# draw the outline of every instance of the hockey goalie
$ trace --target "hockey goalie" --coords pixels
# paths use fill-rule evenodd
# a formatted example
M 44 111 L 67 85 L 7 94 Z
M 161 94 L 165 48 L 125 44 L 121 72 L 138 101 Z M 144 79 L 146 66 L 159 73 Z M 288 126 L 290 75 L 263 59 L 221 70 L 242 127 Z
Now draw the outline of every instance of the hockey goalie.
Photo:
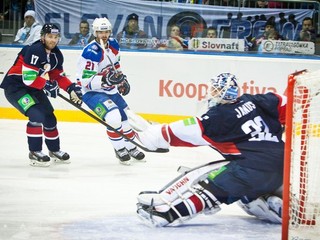
M 246 94 L 239 96 L 238 80 L 232 73 L 222 73 L 210 80 L 208 95 L 208 110 L 200 117 L 196 117 L 161 125 L 152 125 L 136 134 L 140 141 L 151 150 L 158 148 L 209 146 L 221 154 L 226 159 L 218 162 L 213 162 L 185 171 L 159 191 L 145 191 L 138 194 L 137 215 L 152 225 L 161 227 L 181 224 L 199 214 L 213 214 L 220 210 L 220 205 L 238 202 L 240 207 L 248 213 L 262 220 L 274 223 L 281 223 L 281 214 L 282 208 L 281 189 L 283 173 L 284 143 L 282 139 L 283 127 L 285 119 L 286 97 L 274 93 L 258 94 L 254 95 Z

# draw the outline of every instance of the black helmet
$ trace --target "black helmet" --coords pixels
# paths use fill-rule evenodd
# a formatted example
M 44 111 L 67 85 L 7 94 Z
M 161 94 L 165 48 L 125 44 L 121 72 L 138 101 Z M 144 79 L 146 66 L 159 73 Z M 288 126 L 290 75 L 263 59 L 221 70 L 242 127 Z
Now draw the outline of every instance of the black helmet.
M 42 36 L 48 33 L 51 34 L 60 34 L 60 31 L 58 27 L 54 24 L 48 23 L 50 24 L 44 24 L 41 30 L 41 34 Z

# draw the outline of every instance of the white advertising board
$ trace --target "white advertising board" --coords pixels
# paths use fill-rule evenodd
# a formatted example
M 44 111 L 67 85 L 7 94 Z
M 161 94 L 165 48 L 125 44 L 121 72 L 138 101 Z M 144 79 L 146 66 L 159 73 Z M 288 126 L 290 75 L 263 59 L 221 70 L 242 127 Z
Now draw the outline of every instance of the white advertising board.
M 132 110 L 139 113 L 150 114 L 160 114 L 189 116 L 198 114 L 200 103 L 203 99 L 206 92 L 206 85 L 211 77 L 223 72 L 230 72 L 236 75 L 239 80 L 241 88 L 241 93 L 249 93 L 254 94 L 258 93 L 275 92 L 282 94 L 285 91 L 287 83 L 287 75 L 295 71 L 304 69 L 315 70 L 320 69 L 320 61 L 316 59 L 298 58 L 295 59 L 289 58 L 264 57 L 267 55 L 260 55 L 261 57 L 240 54 L 236 56 L 188 53 L 146 52 L 122 52 L 121 57 L 122 70 L 126 74 L 131 85 L 131 92 L 125 98 Z M 64 66 L 66 74 L 74 81 L 75 77 L 78 56 L 81 50 L 69 49 L 62 49 L 65 59 Z M 13 63 L 20 48 L 10 48 L 0 47 L 0 54 L 2 62 L 0 68 L 0 72 L 6 73 Z M 60 99 L 53 99 L 53 103 L 56 109 L 75 109 Z M 11 107 L 4 96 L 3 91 L 0 91 L 0 107 Z M 0 80 L 1 82 L 5 74 L 0 74 Z
M 308 54 L 313 55 L 315 52 L 315 44 L 312 42 L 298 41 L 294 41 L 274 40 L 264 40 L 261 42 L 262 48 L 262 52 L 272 53 L 293 54 Z

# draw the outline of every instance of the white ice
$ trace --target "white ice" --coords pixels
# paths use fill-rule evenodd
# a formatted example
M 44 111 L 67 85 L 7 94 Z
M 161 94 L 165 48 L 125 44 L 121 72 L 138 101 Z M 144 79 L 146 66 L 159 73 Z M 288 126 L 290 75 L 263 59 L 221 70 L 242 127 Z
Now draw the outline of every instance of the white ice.
M 72 164 L 64 165 L 53 164 L 48 168 L 38 168 L 29 166 L 27 142 L 25 131 L 26 120 L 5 120 L 0 120 L 1 151 L 0 156 L 0 240 L 24 240 L 28 239 L 37 240 L 116 240 L 120 239 L 133 240 L 166 240 L 177 239 L 186 240 L 203 239 L 226 240 L 258 240 L 262 239 L 275 240 L 281 239 L 281 226 L 266 223 L 246 214 L 235 204 L 227 206 L 223 205 L 221 211 L 215 215 L 199 216 L 179 227 L 155 228 L 150 227 L 141 222 L 136 215 L 136 197 L 141 190 L 158 190 L 179 174 L 175 171 L 180 165 L 192 167 L 220 158 L 211 148 L 171 148 L 170 153 L 146 153 L 146 163 L 135 162 L 130 166 L 120 165 L 114 155 L 113 149 L 106 136 L 105 127 L 97 123 L 75 123 L 59 122 L 58 126 L 61 139 L 61 150 L 67 151 L 71 156 Z

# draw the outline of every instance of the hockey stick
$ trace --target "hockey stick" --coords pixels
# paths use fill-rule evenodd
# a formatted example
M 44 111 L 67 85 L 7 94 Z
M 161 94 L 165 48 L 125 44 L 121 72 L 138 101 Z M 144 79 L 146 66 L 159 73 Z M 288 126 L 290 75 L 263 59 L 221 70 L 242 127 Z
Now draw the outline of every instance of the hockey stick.
M 111 126 L 101 119 L 85 109 L 75 103 L 63 95 L 59 93 L 58 92 L 58 96 L 64 100 L 80 110 L 89 116 L 105 126 L 115 132 L 119 135 L 132 143 L 136 146 L 147 152 L 165 153 L 170 151 L 167 149 L 159 148 L 155 150 L 151 150 L 140 144 L 134 141 L 128 137 Z
M 105 46 L 103 41 L 104 40 L 100 39 L 100 44 L 105 54 L 104 54 L 108 59 L 112 67 L 116 74 L 118 74 L 118 73 L 117 69 L 116 69 L 114 64 L 109 56 L 106 52 Z
M 146 130 L 146 129 L 150 123 L 141 117 L 137 115 L 128 107 L 127 109 L 127 113 L 128 121 L 131 127 L 136 131 L 141 131 Z M 110 57 L 109 56 L 106 52 L 105 46 L 103 41 L 104 40 L 100 39 L 100 43 L 101 47 L 103 50 L 104 54 L 108 59 L 112 67 L 116 74 L 120 74 L 119 73 Z

